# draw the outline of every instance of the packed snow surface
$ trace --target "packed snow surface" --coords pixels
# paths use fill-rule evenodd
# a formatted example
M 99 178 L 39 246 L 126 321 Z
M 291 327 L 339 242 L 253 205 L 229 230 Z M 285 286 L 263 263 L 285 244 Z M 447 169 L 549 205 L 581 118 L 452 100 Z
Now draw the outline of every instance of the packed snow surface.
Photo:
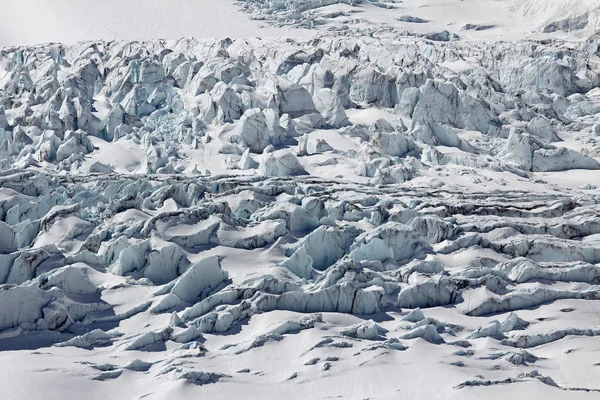
M 451 0 L 379 1 L 356 0 L 163 2 L 25 2 L 20 7 L 4 7 L 0 56 L 0 382 L 3 399 L 186 399 L 190 398 L 506 399 L 596 399 L 600 394 L 600 44 L 596 2 Z

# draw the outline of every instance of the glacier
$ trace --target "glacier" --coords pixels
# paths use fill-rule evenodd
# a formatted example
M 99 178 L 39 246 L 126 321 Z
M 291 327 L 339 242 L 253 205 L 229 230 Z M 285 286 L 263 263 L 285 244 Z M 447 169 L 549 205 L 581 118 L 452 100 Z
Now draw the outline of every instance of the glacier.
M 197 37 L 129 40 L 94 40 L 4 47 L 0 49 L 0 373 L 0 381 L 14 398 L 194 398 L 198 396 L 258 398 L 500 398 L 510 393 L 518 398 L 593 398 L 597 397 L 600 282 L 600 42 L 597 4 L 552 0 L 543 12 L 539 0 L 441 3 L 357 0 L 298 1 L 240 0 L 232 21 L 243 17 L 255 33 L 215 39 Z M 258 35 L 285 30 L 292 38 Z

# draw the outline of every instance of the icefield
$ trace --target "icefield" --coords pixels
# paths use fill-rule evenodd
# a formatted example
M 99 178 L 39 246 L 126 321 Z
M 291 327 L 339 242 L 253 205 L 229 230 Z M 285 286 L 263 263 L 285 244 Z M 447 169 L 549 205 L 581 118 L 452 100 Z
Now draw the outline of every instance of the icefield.
M 133 1 L 47 2 L 24 0 L 22 7 L 0 2 L 10 16 L 0 29 L 0 143 L 0 399 L 36 400 L 227 399 L 600 399 L 600 4 L 594 0 L 380 0 L 277 0 L 149 2 L 145 8 Z M 18 23 L 28 14 L 32 25 Z

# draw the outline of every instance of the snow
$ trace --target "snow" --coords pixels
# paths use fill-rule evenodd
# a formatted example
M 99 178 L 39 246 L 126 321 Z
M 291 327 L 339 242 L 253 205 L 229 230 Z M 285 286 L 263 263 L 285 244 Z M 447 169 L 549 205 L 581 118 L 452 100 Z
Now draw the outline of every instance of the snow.
M 596 2 L 567 0 L 412 0 L 402 1 L 272 0 L 155 2 L 110 1 L 45 3 L 26 0 L 3 5 L 0 50 L 0 380 L 4 397 L 24 399 L 305 398 L 393 399 L 398 398 L 596 398 L 600 390 L 597 365 L 600 305 L 600 209 L 598 205 L 600 87 L 597 36 L 599 9 Z
M 580 30 L 586 28 L 596 29 L 600 27 L 600 8 L 597 2 L 590 0 L 583 0 L 579 1 L 569 0 L 551 0 L 542 2 L 533 0 L 525 2 L 510 0 L 509 7 L 524 16 L 533 19 L 534 23 L 541 24 L 542 29 L 550 33 L 554 29 L 547 29 L 548 25 L 556 25 L 556 29 L 561 29 L 566 31 L 575 30 Z
M 4 11 L 5 21 L 0 29 L 0 46 L 31 45 L 43 42 L 60 42 L 72 44 L 77 41 L 102 39 L 108 41 L 117 39 L 121 40 L 176 39 L 183 37 L 240 37 L 255 36 L 260 28 L 261 35 L 274 36 L 292 36 L 303 35 L 305 39 L 311 36 L 310 32 L 295 31 L 265 27 L 259 21 L 252 21 L 240 12 L 234 1 L 189 0 L 166 3 L 158 0 L 146 1 L 142 6 L 134 0 L 117 0 L 85 1 L 59 0 L 51 4 L 38 0 L 26 0 L 17 6 L 9 0 L 4 0 L 0 3 Z M 20 21 L 27 21 L 29 28 L 25 27 Z

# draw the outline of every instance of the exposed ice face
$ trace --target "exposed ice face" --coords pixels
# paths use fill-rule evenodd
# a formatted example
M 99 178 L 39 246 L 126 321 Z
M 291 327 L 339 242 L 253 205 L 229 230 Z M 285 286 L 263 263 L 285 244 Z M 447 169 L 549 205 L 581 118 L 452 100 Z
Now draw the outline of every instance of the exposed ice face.
M 305 173 L 304 169 L 293 154 L 286 150 L 279 150 L 264 154 L 259 166 L 258 171 L 261 175 L 277 177 L 292 176 Z
M 313 231 L 300 241 L 296 246 L 292 248 L 290 253 L 292 257 L 295 252 L 301 251 L 311 257 L 313 267 L 319 270 L 325 270 L 339 260 L 348 252 L 356 237 L 360 234 L 361 231 L 351 226 L 340 228 L 329 226 L 322 226 Z
M 568 168 L 577 169 L 596 169 L 600 168 L 600 164 L 594 159 L 567 148 L 557 148 L 532 135 L 525 133 L 519 133 L 514 129 L 510 134 L 507 142 L 500 155 L 504 161 L 515 163 L 519 168 L 532 171 L 561 171 Z
M 40 61 L 25 57 L 22 51 L 14 50 L 3 55 L 6 73 L 2 83 L 7 96 L 2 110 L 4 168 L 14 164 L 23 167 L 53 164 L 57 169 L 89 173 L 129 172 L 165 174 L 197 170 L 237 170 L 277 176 L 317 173 L 316 168 L 342 162 L 356 172 L 346 177 L 369 177 L 374 184 L 396 184 L 415 178 L 434 165 L 456 165 L 514 172 L 514 168 L 532 172 L 598 168 L 593 158 L 597 151 L 559 137 L 572 128 L 574 118 L 587 129 L 587 114 L 593 113 L 596 97 L 583 95 L 599 83 L 594 64 L 586 63 L 595 49 L 581 43 L 565 62 L 559 48 L 540 45 L 531 52 L 525 43 L 490 47 L 489 51 L 467 43 L 457 43 L 447 47 L 420 41 L 324 38 L 313 47 L 305 43 L 237 40 L 205 42 L 186 40 L 149 47 L 135 44 L 100 46 L 87 44 L 66 48 L 35 49 Z M 397 116 L 391 123 L 381 118 L 364 126 L 356 112 L 365 107 L 390 107 Z M 348 140 L 361 145 L 353 149 L 333 137 L 310 139 L 298 135 L 336 128 Z M 292 158 L 332 152 L 328 160 L 312 161 Z M 247 154 L 241 161 L 246 148 L 256 155 L 268 150 L 262 161 Z M 66 68 L 79 78 L 68 78 L 55 72 Z M 461 59 L 470 54 L 479 55 L 467 63 Z M 461 151 L 437 150 L 439 146 L 455 148 Z M 419 157 L 425 164 L 417 163 L 408 156 Z M 108 149 L 123 151 L 120 158 Z M 291 150 L 290 154 L 272 152 L 285 149 Z M 473 140 L 473 132 L 480 132 L 480 138 Z M 585 140 L 595 146 L 594 136 Z
M 421 236 L 405 225 L 393 222 L 389 222 L 378 227 L 373 230 L 358 237 L 356 241 L 350 248 L 349 257 L 356 260 L 377 260 L 382 262 L 391 261 L 402 261 L 420 257 L 430 248 Z

